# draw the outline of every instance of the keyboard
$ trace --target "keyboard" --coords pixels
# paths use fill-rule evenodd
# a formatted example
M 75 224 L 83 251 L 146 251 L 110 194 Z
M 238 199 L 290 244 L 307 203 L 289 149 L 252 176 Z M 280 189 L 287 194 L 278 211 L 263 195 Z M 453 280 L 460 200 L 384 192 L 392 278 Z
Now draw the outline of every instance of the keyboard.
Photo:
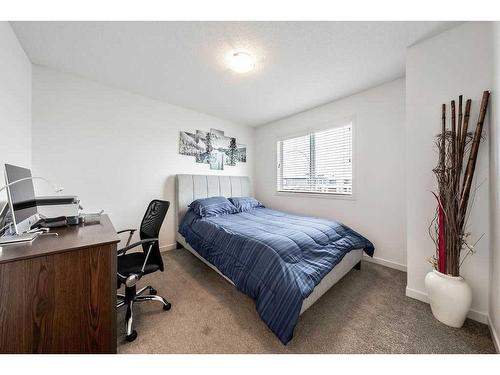
M 20 243 L 25 242 L 31 242 L 37 237 L 38 237 L 39 233 L 22 233 L 24 234 L 16 235 L 5 235 L 1 237 L 0 238 L 0 246 L 4 245 Z

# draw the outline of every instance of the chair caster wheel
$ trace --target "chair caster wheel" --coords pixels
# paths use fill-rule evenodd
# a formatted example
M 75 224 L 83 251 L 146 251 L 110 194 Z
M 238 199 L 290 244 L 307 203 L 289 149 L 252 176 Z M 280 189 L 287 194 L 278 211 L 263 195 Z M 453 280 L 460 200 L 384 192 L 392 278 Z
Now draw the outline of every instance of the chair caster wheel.
M 157 290 L 153 288 L 150 288 L 149 290 L 149 294 L 152 295 L 157 295 Z
M 135 330 L 133 330 L 131 334 L 126 336 L 126 340 L 129 342 L 130 342 L 134 341 L 137 337 L 137 331 Z
M 171 309 L 171 304 L 167 302 L 167 304 L 163 306 L 163 310 L 167 311 Z

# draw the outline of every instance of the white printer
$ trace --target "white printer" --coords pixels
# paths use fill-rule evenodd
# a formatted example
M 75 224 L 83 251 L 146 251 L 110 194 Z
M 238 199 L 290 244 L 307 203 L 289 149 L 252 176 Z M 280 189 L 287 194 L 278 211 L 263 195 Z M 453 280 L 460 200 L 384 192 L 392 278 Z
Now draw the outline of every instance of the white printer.
M 48 218 L 55 218 L 64 216 L 67 218 L 68 224 L 78 224 L 79 211 L 80 207 L 78 196 L 58 196 L 36 196 L 36 204 L 38 213 L 41 217 Z

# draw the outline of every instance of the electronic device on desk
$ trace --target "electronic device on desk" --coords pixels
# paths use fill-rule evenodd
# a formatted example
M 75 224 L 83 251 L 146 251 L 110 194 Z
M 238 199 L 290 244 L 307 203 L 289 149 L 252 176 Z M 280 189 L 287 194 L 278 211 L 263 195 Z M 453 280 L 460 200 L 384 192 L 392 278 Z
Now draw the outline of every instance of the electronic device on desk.
M 78 196 L 38 196 L 36 199 L 37 210 L 39 215 L 47 221 L 52 220 L 52 218 L 57 219 L 64 217 L 66 221 L 65 224 L 72 225 L 78 224 L 79 220 L 79 212 L 80 206 Z
M 1 236 L 7 231 L 10 226 L 7 215 L 9 211 L 7 202 L 0 202 L 0 236 Z
M 37 222 L 40 218 L 38 214 L 37 209 L 34 188 L 30 169 L 20 167 L 8 164 L 5 164 L 5 173 L 6 187 L 10 210 L 12 217 L 15 234 L 21 234 L 29 230 L 33 224 Z
M 1 237 L 0 238 L 0 246 L 10 245 L 11 244 L 24 243 L 28 242 L 30 243 L 34 241 L 41 233 L 39 232 L 35 232 L 33 233 L 25 233 L 18 235 L 19 234 L 11 235 L 5 235 Z
M 4 172 L 5 174 L 6 188 L 10 212 L 12 219 L 12 226 L 9 226 L 9 232 L 0 237 L 0 245 L 23 242 L 32 242 L 40 233 L 36 232 L 32 233 L 28 233 L 34 223 L 39 220 L 39 216 L 37 212 L 34 189 L 30 169 L 14 166 L 9 164 L 5 164 Z
M 32 242 L 39 234 L 49 232 L 48 228 L 64 226 L 69 223 L 78 224 L 78 214 L 79 202 L 77 197 L 46 197 L 36 198 L 33 183 L 33 179 L 41 179 L 51 183 L 42 177 L 32 177 L 30 169 L 8 164 L 5 164 L 4 170 L 6 185 L 0 189 L 1 190 L 6 189 L 12 224 L 0 228 L 6 233 L 0 233 L 0 245 L 22 242 Z M 48 218 L 44 215 L 38 212 L 38 202 L 45 207 L 45 212 L 56 218 Z M 60 191 L 63 189 L 54 186 L 56 191 Z
M 68 225 L 67 219 L 64 215 L 60 217 L 52 218 L 42 218 L 37 222 L 33 225 L 31 226 L 31 230 L 35 229 L 48 228 L 56 228 L 63 227 L 67 225 Z
M 96 224 L 100 224 L 102 215 L 104 213 L 104 209 L 99 212 L 95 213 L 81 213 L 79 217 L 79 224 L 89 225 Z

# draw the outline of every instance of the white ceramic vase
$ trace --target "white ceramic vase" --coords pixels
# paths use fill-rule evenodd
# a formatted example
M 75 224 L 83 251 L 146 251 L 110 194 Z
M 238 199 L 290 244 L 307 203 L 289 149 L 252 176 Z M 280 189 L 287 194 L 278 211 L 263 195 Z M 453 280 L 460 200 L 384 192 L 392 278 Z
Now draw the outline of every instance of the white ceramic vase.
M 462 327 L 472 302 L 472 292 L 470 287 L 461 276 L 457 277 L 446 275 L 434 269 L 425 276 L 425 284 L 429 299 L 432 312 L 436 319 L 449 326 L 458 328 Z

